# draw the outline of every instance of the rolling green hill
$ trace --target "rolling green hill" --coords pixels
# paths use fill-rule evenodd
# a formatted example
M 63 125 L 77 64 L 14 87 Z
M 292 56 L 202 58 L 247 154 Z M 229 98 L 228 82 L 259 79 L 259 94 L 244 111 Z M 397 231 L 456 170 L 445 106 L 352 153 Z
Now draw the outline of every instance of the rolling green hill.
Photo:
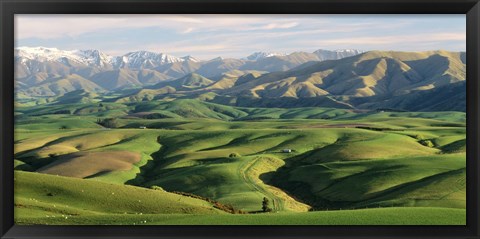
M 17 169 L 73 177 L 118 184 L 127 184 L 147 188 L 159 186 L 167 190 L 191 193 L 227 204 L 249 212 L 257 211 L 263 197 L 270 197 L 275 211 L 298 213 L 313 210 L 353 209 L 385 207 L 416 207 L 465 208 L 465 112 L 355 112 L 351 110 L 312 108 L 283 109 L 279 108 L 248 108 L 225 106 L 194 100 L 175 100 L 122 104 L 105 103 L 101 108 L 97 103 L 89 105 L 73 104 L 63 106 L 75 112 L 85 108 L 84 114 L 48 114 L 59 110 L 47 105 L 22 109 L 16 128 L 17 135 L 15 153 Z M 106 129 L 96 123 L 99 112 L 92 109 L 112 107 L 102 113 L 112 116 L 120 109 L 124 112 L 118 119 L 118 129 Z M 283 149 L 291 149 L 292 153 L 282 153 Z
M 414 52 L 372 51 L 341 59 L 320 61 L 321 52 L 280 55 L 264 58 L 197 60 L 191 57 L 161 65 L 148 60 L 136 62 L 155 68 L 151 69 L 106 66 L 102 68 L 36 63 L 32 67 L 42 69 L 52 67 L 49 72 L 31 73 L 29 68 L 18 69 L 21 80 L 16 91 L 14 158 L 15 172 L 15 219 L 17 224 L 44 224 L 187 225 L 191 224 L 240 225 L 406 225 L 448 225 L 466 224 L 466 171 L 465 54 L 444 51 Z M 269 199 L 268 210 L 262 210 L 263 198 Z
M 444 208 L 390 208 L 294 213 L 232 215 L 216 209 L 209 203 L 204 201 L 158 190 L 143 189 L 130 186 L 117 185 L 88 180 L 75 179 L 34 173 L 15 172 L 15 223 L 25 225 L 35 224 L 52 225 L 407 225 L 463 225 L 466 221 L 465 210 Z
M 85 90 L 81 89 L 83 90 L 78 90 L 69 92 L 64 94 L 56 99 L 56 104 L 68 104 L 83 103 L 81 104 L 89 103 L 93 103 L 97 100 L 95 100 L 99 95 L 93 92 L 89 92 Z
M 34 223 L 69 224 L 77 218 L 101 216 L 112 218 L 123 216 L 137 217 L 144 214 L 225 214 L 225 212 L 215 209 L 211 203 L 201 200 L 170 193 L 160 190 L 154 190 L 100 182 L 91 180 L 86 180 L 35 173 L 21 172 L 16 171 L 15 176 L 15 220 L 19 223 Z M 88 220 L 81 224 L 88 224 Z
M 146 102 L 134 102 L 112 103 L 106 102 L 88 103 L 88 101 L 96 101 L 95 95 L 90 93 L 86 94 L 79 91 L 58 98 L 51 104 L 23 107 L 16 108 L 17 118 L 21 121 L 23 116 L 28 123 L 28 117 L 39 116 L 46 118 L 52 117 L 58 120 L 64 118 L 66 114 L 100 117 L 114 117 L 137 118 L 137 121 L 143 119 L 182 118 L 188 119 L 195 118 L 218 119 L 240 121 L 246 121 L 272 119 L 293 119 L 344 120 L 377 121 L 388 121 L 392 122 L 397 119 L 405 118 L 406 122 L 417 122 L 414 120 L 408 120 L 412 118 L 428 119 L 432 120 L 429 125 L 443 125 L 442 121 L 446 121 L 452 123 L 464 123 L 466 114 L 462 112 L 444 111 L 446 112 L 408 112 L 370 111 L 361 111 L 349 109 L 335 108 L 308 107 L 288 108 L 261 108 L 239 107 L 229 106 L 221 104 L 211 103 L 193 99 L 167 100 L 154 100 Z M 156 121 L 145 121 L 142 123 L 149 124 L 156 123 Z M 147 99 L 150 90 L 143 90 Z M 79 103 L 62 103 L 79 101 Z M 87 103 L 81 101 L 87 98 Z M 121 118 L 120 121 L 129 122 Z M 224 122 L 217 122 L 220 126 Z M 270 103 L 274 104 L 275 100 Z

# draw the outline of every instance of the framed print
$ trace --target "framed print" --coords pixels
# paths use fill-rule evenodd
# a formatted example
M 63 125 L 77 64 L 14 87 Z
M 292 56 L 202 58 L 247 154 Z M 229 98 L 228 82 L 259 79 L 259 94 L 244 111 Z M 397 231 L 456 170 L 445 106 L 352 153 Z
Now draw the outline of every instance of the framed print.
M 2 0 L 1 83 L 1 167 L 2 197 L 1 238 L 234 238 L 371 238 L 478 238 L 479 195 L 478 107 L 479 1 L 362 1 L 189 1 L 16 1 Z

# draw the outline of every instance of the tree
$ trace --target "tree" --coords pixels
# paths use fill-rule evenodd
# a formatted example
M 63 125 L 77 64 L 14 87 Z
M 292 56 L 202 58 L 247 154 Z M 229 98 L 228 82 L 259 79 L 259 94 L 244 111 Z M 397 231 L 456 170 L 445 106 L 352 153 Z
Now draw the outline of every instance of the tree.
M 117 118 L 107 118 L 105 119 L 97 119 L 97 123 L 107 128 L 115 128 L 119 127 L 118 123 L 116 119 Z
M 265 212 L 270 212 L 273 210 L 270 207 L 270 203 L 268 198 L 264 197 L 262 203 L 262 211 Z

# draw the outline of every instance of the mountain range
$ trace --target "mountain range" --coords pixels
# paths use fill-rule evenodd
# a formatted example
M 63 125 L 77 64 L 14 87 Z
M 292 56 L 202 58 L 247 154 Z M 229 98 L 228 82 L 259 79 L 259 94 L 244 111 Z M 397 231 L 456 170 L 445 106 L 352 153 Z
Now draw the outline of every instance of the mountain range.
M 184 57 L 176 57 L 165 54 L 142 51 L 129 53 L 122 56 L 110 56 L 96 50 L 83 50 L 65 51 L 49 48 L 16 48 L 16 61 L 17 93 L 30 97 L 54 97 L 78 90 L 85 92 L 116 92 L 116 96 L 108 100 L 123 102 L 135 102 L 154 99 L 175 98 L 196 98 L 216 103 L 239 106 L 272 107 L 303 107 L 316 106 L 355 109 L 386 109 L 416 111 L 465 111 L 466 64 L 464 52 L 433 51 L 423 52 L 411 52 L 343 50 L 337 51 L 318 50 L 314 52 L 296 52 L 288 54 L 257 52 L 243 59 L 227 58 L 218 58 L 202 61 L 190 56 Z
M 191 56 L 177 57 L 162 53 L 157 53 L 145 51 L 130 52 L 122 56 L 111 56 L 97 50 L 77 50 L 67 51 L 54 48 L 34 47 L 20 47 L 15 50 L 16 73 L 17 85 L 21 91 L 33 96 L 52 96 L 69 92 L 71 87 L 53 83 L 59 80 L 73 86 L 80 85 L 75 82 L 69 82 L 73 78 L 78 79 L 82 78 L 92 81 L 88 84 L 94 83 L 108 91 L 122 88 L 137 87 L 182 77 L 193 72 L 209 77 L 217 76 L 232 70 L 247 70 L 272 71 L 287 70 L 309 61 L 318 61 L 332 59 L 336 59 L 361 53 L 357 50 L 349 50 L 329 51 L 323 50 L 312 53 L 296 52 L 288 55 L 262 52 L 257 52 L 243 59 L 225 58 L 218 57 L 214 59 L 202 61 Z M 103 83 L 102 78 L 106 81 L 119 81 L 116 83 Z

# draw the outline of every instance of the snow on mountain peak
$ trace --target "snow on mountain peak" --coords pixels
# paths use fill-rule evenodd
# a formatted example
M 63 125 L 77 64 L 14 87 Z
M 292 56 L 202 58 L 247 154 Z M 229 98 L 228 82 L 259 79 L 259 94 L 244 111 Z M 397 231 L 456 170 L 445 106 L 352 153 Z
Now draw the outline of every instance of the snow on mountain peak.
M 199 62 L 199 60 L 189 55 L 181 58 L 185 61 Z
M 351 53 L 356 54 L 363 53 L 364 51 L 356 49 L 342 49 L 330 50 L 320 49 L 316 51 L 313 53 L 320 52 L 324 52 L 341 53 Z
M 105 54 L 96 50 L 60 50 L 56 48 L 36 47 L 18 47 L 15 51 L 16 56 L 20 58 L 31 60 L 35 60 L 43 62 L 46 61 L 54 61 L 64 63 L 67 61 L 74 63 L 83 64 L 90 66 L 98 65 L 99 66 L 103 66 L 109 64 L 112 57 Z
M 246 60 L 250 60 L 255 61 L 264 58 L 276 56 L 285 56 L 286 54 L 279 53 L 273 52 L 256 52 L 250 55 L 245 58 Z
M 50 59 L 58 58 L 63 56 L 71 54 L 70 52 L 66 51 L 60 51 L 60 50 L 56 48 L 36 47 L 19 47 L 15 49 L 15 52 L 17 56 L 25 58 L 30 59 L 42 58 L 47 60 Z
M 320 49 L 312 53 L 316 54 L 320 61 L 321 60 L 334 60 L 343 58 L 357 55 L 362 53 L 365 51 L 354 49 L 346 49 L 332 50 L 328 50 Z
M 104 53 L 98 50 L 61 50 L 56 48 L 38 47 L 19 47 L 15 49 L 16 58 L 25 64 L 28 60 L 33 60 L 42 62 L 51 61 L 69 65 L 84 65 L 93 67 L 110 68 L 116 69 L 123 68 L 137 69 L 152 68 L 171 63 L 188 61 L 197 62 L 200 61 L 191 56 L 177 57 L 163 53 L 159 53 L 147 51 L 140 51 L 130 52 L 121 56 L 112 56 Z M 328 60 L 339 59 L 363 53 L 363 51 L 354 49 L 326 50 L 321 49 L 314 52 L 318 57 L 318 60 Z M 285 54 L 274 52 L 256 52 L 243 59 L 245 60 L 254 61 L 275 56 L 287 56 Z M 221 56 L 220 58 L 211 59 L 211 61 L 222 60 Z
M 336 49 L 338 50 L 334 50 L 334 52 L 343 53 L 345 53 L 360 54 L 365 52 L 363 50 L 353 49 Z
M 195 58 L 188 56 L 188 58 L 180 58 L 166 54 L 146 51 L 141 51 L 131 52 L 121 56 L 111 56 L 98 50 L 60 50 L 56 48 L 36 47 L 18 47 L 15 52 L 16 56 L 22 59 L 22 63 L 26 60 L 34 60 L 42 62 L 49 61 L 59 62 L 64 64 L 69 63 L 76 63 L 91 66 L 121 68 L 125 67 L 134 69 L 138 69 L 148 67 L 155 67 L 161 65 L 188 60 L 197 61 Z
M 208 61 L 212 61 L 210 62 L 215 61 L 222 61 L 224 58 L 220 56 L 215 58 L 214 58 Z
M 37 54 L 41 53 L 59 51 L 59 49 L 55 48 L 51 48 L 43 47 L 39 46 L 41 47 L 19 47 L 15 49 L 20 50 L 29 53 L 33 54 Z
M 134 69 L 146 68 L 150 67 L 154 67 L 165 64 L 184 61 L 184 59 L 162 53 L 158 53 L 146 51 L 137 51 L 135 52 L 131 52 L 126 54 L 122 56 L 116 57 L 112 60 L 112 65 L 117 68 L 126 67 Z

